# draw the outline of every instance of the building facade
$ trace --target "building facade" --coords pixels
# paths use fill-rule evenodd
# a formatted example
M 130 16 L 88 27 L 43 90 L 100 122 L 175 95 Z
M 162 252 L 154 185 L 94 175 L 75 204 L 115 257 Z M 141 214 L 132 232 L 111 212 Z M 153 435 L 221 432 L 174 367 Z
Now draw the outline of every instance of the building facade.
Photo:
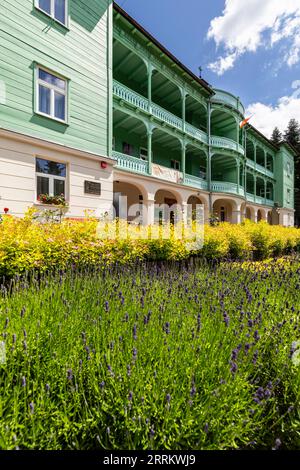
M 239 127 L 246 114 L 240 99 L 225 91 L 215 90 L 206 82 L 192 73 L 117 5 L 108 0 L 22 0 L 0 1 L 0 204 L 13 214 L 22 215 L 32 204 L 42 210 L 45 206 L 38 197 L 43 193 L 55 197 L 63 193 L 69 205 L 68 217 L 82 217 L 87 209 L 99 216 L 113 208 L 120 217 L 119 196 L 127 196 L 128 210 L 124 216 L 133 221 L 140 214 L 139 205 L 146 208 L 146 223 L 154 223 L 157 204 L 178 205 L 184 214 L 188 205 L 203 204 L 206 222 L 213 213 L 222 221 L 238 223 L 244 219 L 265 220 L 273 224 L 294 225 L 294 152 L 286 143 L 277 147 L 251 126 Z

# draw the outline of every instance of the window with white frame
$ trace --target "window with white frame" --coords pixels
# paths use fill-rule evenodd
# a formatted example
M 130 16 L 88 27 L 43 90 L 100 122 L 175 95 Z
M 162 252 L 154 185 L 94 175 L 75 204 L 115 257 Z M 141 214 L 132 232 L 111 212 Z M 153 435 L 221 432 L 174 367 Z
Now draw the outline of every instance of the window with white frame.
M 67 80 L 60 77 L 46 70 L 41 67 L 37 67 L 37 76 L 36 91 L 37 95 L 36 106 L 37 107 L 36 111 L 40 114 L 60 121 L 65 123 L 67 120 L 67 103 L 68 85 Z
M 41 194 L 52 196 L 62 196 L 66 197 L 66 164 L 47 160 L 39 158 L 36 158 L 36 185 L 37 199 L 38 199 Z
M 287 189 L 287 203 L 290 204 L 291 202 L 291 190 L 289 189 Z
M 36 0 L 36 7 L 42 11 L 49 16 L 65 26 L 69 25 L 68 24 L 68 0 Z

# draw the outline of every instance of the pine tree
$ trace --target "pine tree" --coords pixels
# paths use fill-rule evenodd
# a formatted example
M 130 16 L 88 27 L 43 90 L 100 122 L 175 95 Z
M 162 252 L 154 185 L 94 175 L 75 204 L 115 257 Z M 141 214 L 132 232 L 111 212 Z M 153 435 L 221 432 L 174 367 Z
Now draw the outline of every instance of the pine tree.
M 295 148 L 295 149 L 300 151 L 300 126 L 297 120 L 295 119 L 291 119 L 288 124 L 288 126 L 284 134 L 284 139 Z
M 278 145 L 279 145 L 282 140 L 282 134 L 279 129 L 280 128 L 276 127 L 274 129 L 270 140 L 271 140 L 273 144 Z

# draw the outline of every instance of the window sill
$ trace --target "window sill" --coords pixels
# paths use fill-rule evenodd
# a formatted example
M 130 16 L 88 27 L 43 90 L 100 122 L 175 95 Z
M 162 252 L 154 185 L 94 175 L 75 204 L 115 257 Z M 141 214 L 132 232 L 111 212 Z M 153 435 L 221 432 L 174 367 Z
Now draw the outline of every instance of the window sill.
M 43 10 L 37 5 L 35 5 L 36 10 L 43 15 L 53 22 L 54 24 L 59 26 L 66 30 L 68 32 L 70 31 L 69 22 L 69 15 L 68 18 L 67 25 L 61 22 L 52 16 L 48 13 Z
M 68 123 L 68 121 L 64 121 L 54 117 L 48 115 L 40 112 L 39 111 L 35 111 L 34 114 L 36 115 L 55 122 L 67 127 L 71 124 Z
M 61 206 L 53 204 L 45 204 L 38 201 L 36 201 L 32 204 L 36 207 L 41 208 L 51 209 L 49 210 L 58 209 L 62 209 L 66 210 L 66 213 L 69 209 L 69 206 Z

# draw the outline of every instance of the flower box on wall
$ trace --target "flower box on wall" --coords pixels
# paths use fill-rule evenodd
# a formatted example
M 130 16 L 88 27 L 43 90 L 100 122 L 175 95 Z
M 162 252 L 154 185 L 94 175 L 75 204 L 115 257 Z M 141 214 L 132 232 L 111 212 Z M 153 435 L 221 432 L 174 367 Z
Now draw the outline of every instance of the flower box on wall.
M 68 204 L 63 194 L 59 196 L 51 196 L 47 194 L 40 194 L 37 199 L 39 203 L 45 205 L 49 206 L 49 205 L 53 206 L 68 207 Z

